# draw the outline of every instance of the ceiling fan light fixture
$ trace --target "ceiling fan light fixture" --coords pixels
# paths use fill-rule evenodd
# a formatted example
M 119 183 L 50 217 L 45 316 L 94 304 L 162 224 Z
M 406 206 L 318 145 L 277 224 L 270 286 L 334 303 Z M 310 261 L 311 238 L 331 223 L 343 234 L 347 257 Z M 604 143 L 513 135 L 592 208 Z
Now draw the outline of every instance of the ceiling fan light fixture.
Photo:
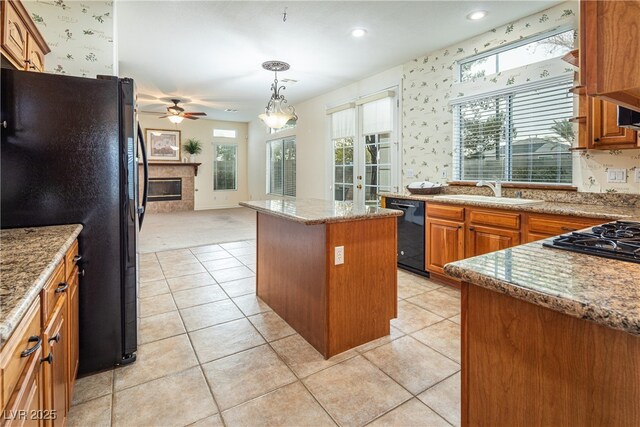
M 180 124 L 184 119 L 184 117 L 177 115 L 172 115 L 168 117 L 169 121 L 175 124 Z
M 287 101 L 281 91 L 287 88 L 283 85 L 278 86 L 277 71 L 285 71 L 290 68 L 289 64 L 281 61 L 267 61 L 261 65 L 266 70 L 275 72 L 274 81 L 271 86 L 272 93 L 267 105 L 264 113 L 258 116 L 269 128 L 275 129 L 279 129 L 283 127 L 291 120 L 297 120 L 294 106 L 286 105 Z

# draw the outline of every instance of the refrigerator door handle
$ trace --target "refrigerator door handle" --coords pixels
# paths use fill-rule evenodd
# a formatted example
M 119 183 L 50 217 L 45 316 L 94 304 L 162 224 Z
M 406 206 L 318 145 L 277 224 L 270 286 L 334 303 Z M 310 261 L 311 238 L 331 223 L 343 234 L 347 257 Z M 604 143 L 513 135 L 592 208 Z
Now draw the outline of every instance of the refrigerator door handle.
M 143 163 L 144 178 L 143 187 L 142 205 L 138 209 L 139 220 L 139 224 L 140 230 L 142 226 L 148 199 L 148 188 L 149 178 L 148 161 L 145 143 L 142 130 L 138 123 L 138 141 L 140 145 L 142 155 Z

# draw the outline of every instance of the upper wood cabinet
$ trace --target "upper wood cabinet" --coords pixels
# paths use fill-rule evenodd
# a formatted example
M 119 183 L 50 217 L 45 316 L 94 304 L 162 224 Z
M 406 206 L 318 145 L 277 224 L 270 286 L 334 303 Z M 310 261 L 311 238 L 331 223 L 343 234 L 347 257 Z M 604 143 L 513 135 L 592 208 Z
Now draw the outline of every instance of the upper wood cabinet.
M 581 0 L 580 7 L 580 64 L 581 74 L 580 81 L 586 88 L 586 94 L 640 111 L 640 0 L 614 1 L 594 0 Z
M 627 128 L 618 127 L 617 122 L 617 105 L 595 98 L 591 98 L 592 103 L 589 118 L 589 123 L 591 127 L 591 137 L 589 140 L 589 148 L 610 150 L 611 149 L 629 149 L 640 148 L 640 141 L 638 137 L 638 132 Z
M 1 0 L 2 19 L 1 20 L 1 41 L 0 46 L 2 54 L 7 61 L 12 64 L 15 68 L 20 70 L 41 72 L 44 71 L 44 60 L 46 54 L 50 52 L 49 48 L 41 34 L 29 16 L 30 15 L 19 0 Z

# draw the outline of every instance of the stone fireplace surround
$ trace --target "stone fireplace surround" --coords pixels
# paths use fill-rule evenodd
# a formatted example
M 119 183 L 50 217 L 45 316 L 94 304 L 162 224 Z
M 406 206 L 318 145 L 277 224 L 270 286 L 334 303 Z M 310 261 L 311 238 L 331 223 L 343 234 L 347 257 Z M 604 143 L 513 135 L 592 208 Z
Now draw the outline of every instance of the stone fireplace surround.
M 195 179 L 198 164 L 190 163 L 168 163 L 170 162 L 157 163 L 149 162 L 149 178 L 182 178 L 182 200 L 160 201 L 148 201 L 146 209 L 146 213 L 178 212 L 179 211 L 194 211 Z M 143 184 L 143 166 L 139 164 L 140 190 L 140 194 L 142 194 Z

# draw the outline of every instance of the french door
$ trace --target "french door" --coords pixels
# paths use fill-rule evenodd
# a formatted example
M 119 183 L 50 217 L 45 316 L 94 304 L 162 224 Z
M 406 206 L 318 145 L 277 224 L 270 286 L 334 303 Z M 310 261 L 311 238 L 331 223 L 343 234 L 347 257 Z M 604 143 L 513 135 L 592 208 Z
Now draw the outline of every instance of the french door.
M 333 186 L 334 200 L 341 201 L 353 201 L 357 203 L 375 206 L 379 204 L 379 192 L 399 191 L 399 144 L 397 136 L 396 126 L 389 125 L 397 120 L 397 105 L 393 99 L 390 110 L 390 118 L 381 120 L 383 124 L 379 126 L 382 130 L 376 130 L 375 118 L 367 115 L 366 106 L 358 106 L 354 119 L 357 123 L 357 132 L 358 136 L 333 139 Z

